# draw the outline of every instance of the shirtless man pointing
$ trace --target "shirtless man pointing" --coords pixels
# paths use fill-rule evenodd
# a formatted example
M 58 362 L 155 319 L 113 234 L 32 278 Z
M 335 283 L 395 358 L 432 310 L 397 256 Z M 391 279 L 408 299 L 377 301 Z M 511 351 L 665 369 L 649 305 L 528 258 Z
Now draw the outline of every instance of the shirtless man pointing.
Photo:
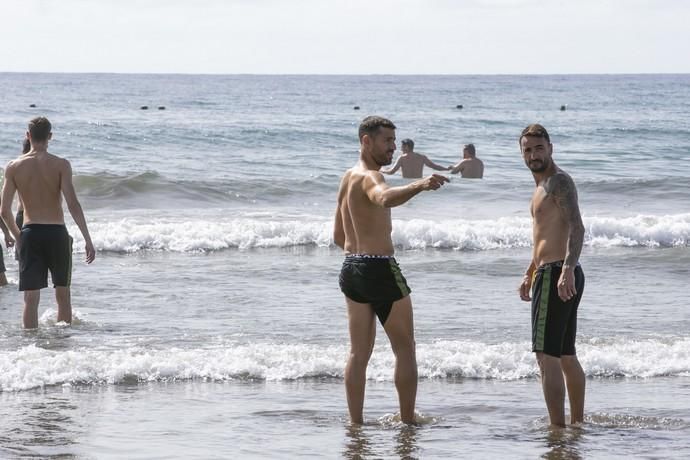
M 556 165 L 552 157 L 553 147 L 546 129 L 538 124 L 532 124 L 522 131 L 519 142 L 524 161 L 532 173 L 536 184 L 531 203 L 531 212 L 533 220 L 533 256 L 519 289 L 520 299 L 532 302 L 532 343 L 540 370 L 543 392 L 552 426 L 565 427 L 564 400 L 567 386 L 572 424 L 583 422 L 585 390 L 585 376 L 576 354 L 575 344 L 578 308 L 586 280 L 578 259 L 583 245 L 584 229 L 579 209 L 576 187 L 571 177 Z
M 423 191 L 436 189 L 449 180 L 443 176 L 435 174 L 403 186 L 393 187 L 387 185 L 380 170 L 382 166 L 390 164 L 395 150 L 395 125 L 385 118 L 370 116 L 362 121 L 359 128 L 360 150 L 359 162 L 345 173 L 340 185 L 334 228 L 334 241 L 346 254 L 339 279 L 341 290 L 345 294 L 348 314 L 351 349 L 345 372 L 345 382 L 349 412 L 352 423 L 363 423 L 363 408 L 367 365 L 374 346 L 377 316 L 389 338 L 396 360 L 395 383 L 399 398 L 401 421 L 414 424 L 417 375 L 412 307 L 409 288 L 394 257 L 394 248 L 391 237 L 392 226 L 390 208 L 401 205 Z
M 71 323 L 72 317 L 70 294 L 70 287 L 72 264 L 72 239 L 68 234 L 65 226 L 62 205 L 63 195 L 69 210 L 85 241 L 86 262 L 91 263 L 95 258 L 95 250 L 91 240 L 83 212 L 73 185 L 70 162 L 47 152 L 47 148 L 52 135 L 50 122 L 45 117 L 36 117 L 29 122 L 27 136 L 31 144 L 31 151 L 8 163 L 5 172 L 5 180 L 2 192 L 0 215 L 16 241 L 19 251 L 19 290 L 24 292 L 24 303 L 23 324 L 25 328 L 36 328 L 38 324 L 38 306 L 40 299 L 40 289 L 47 287 L 47 276 L 50 271 L 58 306 L 58 321 Z M 23 226 L 20 230 L 13 217 L 11 206 L 16 191 L 24 207 L 24 219 Z

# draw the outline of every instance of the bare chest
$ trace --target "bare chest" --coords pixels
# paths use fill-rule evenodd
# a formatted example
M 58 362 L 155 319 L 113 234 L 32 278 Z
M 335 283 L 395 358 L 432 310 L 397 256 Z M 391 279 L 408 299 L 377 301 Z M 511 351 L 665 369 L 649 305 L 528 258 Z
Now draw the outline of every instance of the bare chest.
M 558 218 L 558 210 L 554 200 L 542 187 L 537 187 L 532 197 L 530 204 L 530 210 L 534 221 L 538 223 L 555 218 Z

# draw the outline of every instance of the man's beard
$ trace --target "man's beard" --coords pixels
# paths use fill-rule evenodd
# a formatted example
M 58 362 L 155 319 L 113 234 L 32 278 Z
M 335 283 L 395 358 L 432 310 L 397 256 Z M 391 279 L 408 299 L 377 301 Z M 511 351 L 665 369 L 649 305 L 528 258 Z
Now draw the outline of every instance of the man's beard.
M 392 162 L 393 156 L 393 152 L 390 152 L 390 159 L 387 154 L 387 156 L 381 159 L 375 158 L 374 159 L 374 160 L 378 166 L 386 166 L 391 164 Z
M 538 173 L 542 172 L 546 170 L 548 166 L 544 161 L 539 160 L 535 160 L 528 163 L 528 168 L 533 172 Z

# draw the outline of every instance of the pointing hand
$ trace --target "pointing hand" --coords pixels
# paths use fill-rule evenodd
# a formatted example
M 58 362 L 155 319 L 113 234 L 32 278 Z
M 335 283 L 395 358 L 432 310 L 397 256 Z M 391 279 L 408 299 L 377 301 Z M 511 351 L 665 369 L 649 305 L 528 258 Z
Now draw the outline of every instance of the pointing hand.
M 449 182 L 448 178 L 439 174 L 433 174 L 424 179 L 423 188 L 425 190 L 436 190 L 441 187 L 444 183 Z

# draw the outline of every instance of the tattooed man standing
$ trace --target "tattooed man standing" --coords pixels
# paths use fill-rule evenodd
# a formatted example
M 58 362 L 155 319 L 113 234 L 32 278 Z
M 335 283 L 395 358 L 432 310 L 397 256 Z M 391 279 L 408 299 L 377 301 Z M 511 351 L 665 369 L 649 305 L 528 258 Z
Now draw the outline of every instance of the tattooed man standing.
M 532 302 L 532 343 L 540 369 L 543 392 L 552 426 L 565 427 L 564 403 L 566 386 L 570 404 L 571 424 L 583 422 L 585 390 L 585 375 L 577 358 L 575 347 L 577 311 L 584 287 L 585 277 L 578 261 L 583 244 L 584 228 L 579 209 L 576 187 L 571 177 L 557 166 L 552 159 L 553 147 L 546 129 L 538 124 L 531 124 L 522 131 L 519 142 L 524 161 L 533 174 L 536 184 L 531 203 L 531 212 L 533 219 L 533 256 L 519 289 L 521 300 Z

